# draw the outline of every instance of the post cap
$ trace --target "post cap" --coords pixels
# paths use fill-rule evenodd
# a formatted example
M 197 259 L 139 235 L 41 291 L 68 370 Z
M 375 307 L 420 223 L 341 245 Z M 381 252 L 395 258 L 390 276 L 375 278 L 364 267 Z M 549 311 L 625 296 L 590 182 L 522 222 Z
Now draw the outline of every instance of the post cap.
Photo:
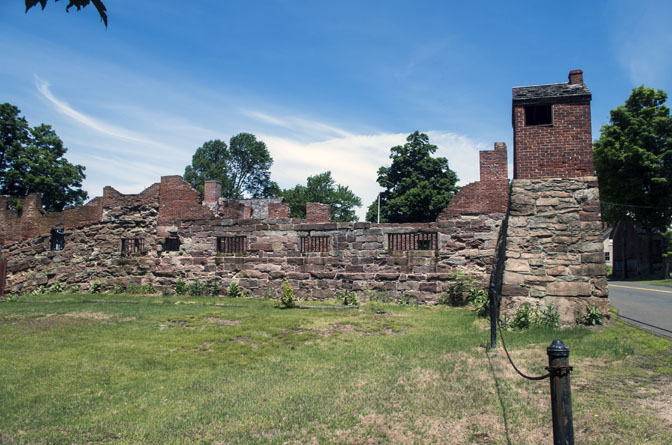
M 569 357 L 569 349 L 561 340 L 555 339 L 547 348 L 547 353 L 549 357 L 554 358 Z

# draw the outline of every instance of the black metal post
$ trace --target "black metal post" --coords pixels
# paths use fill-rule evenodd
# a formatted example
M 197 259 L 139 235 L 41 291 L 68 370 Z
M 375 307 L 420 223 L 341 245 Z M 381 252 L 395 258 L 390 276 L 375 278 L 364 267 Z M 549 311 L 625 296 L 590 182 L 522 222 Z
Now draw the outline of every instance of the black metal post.
M 491 286 L 490 291 L 490 305 L 489 309 L 490 315 L 490 345 L 491 349 L 497 349 L 497 321 L 499 316 L 498 303 L 499 299 L 497 295 L 496 288 L 493 286 Z
M 572 369 L 569 365 L 569 349 L 561 340 L 555 340 L 547 347 L 547 352 L 549 360 L 549 365 L 547 369 L 550 374 L 551 400 L 552 410 L 554 445 L 574 445 L 574 439 L 571 398 L 570 373 Z

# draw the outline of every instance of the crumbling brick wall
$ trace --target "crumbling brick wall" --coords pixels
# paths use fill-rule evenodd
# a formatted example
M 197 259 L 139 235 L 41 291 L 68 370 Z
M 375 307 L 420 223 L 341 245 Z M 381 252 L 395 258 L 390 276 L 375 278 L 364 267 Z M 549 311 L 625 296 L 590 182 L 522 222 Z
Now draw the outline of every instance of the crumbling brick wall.
M 124 195 L 110 187 L 105 188 L 103 197 L 99 199 L 103 216 L 98 222 L 65 231 L 65 248 L 61 251 L 50 250 L 48 233 L 6 247 L 10 260 L 9 288 L 11 292 L 29 291 L 40 285 L 49 286 L 57 280 L 67 286 L 80 285 L 84 290 L 94 281 L 100 281 L 107 290 L 115 285 L 152 284 L 156 289 L 173 288 L 177 279 L 219 279 L 223 287 L 234 280 L 257 296 L 263 296 L 265 291 L 279 288 L 284 277 L 308 298 L 326 298 L 343 289 L 351 289 L 370 294 L 382 292 L 395 299 L 407 294 L 421 301 L 434 299 L 450 287 L 451 272 L 458 269 L 486 283 L 490 273 L 497 231 L 504 214 L 480 215 L 452 215 L 434 223 L 386 224 L 329 222 L 329 205 L 315 204 L 309 206 L 311 219 L 288 219 L 288 207 L 284 202 L 270 206 L 272 219 L 232 219 L 219 217 L 200 204 L 198 194 L 178 177 L 164 177 L 160 184 L 155 184 L 138 195 Z M 411 245 L 411 250 L 389 244 L 393 236 L 413 236 L 417 233 L 434 235 L 435 245 Z M 124 255 L 121 250 L 121 239 L 142 239 L 144 251 L 137 255 Z M 239 253 L 218 251 L 230 236 L 246 247 Z M 179 250 L 170 252 L 166 249 L 166 238 L 179 240 Z M 328 246 L 311 252 L 306 246 Z M 318 239 L 320 243 L 305 243 L 306 238 Z

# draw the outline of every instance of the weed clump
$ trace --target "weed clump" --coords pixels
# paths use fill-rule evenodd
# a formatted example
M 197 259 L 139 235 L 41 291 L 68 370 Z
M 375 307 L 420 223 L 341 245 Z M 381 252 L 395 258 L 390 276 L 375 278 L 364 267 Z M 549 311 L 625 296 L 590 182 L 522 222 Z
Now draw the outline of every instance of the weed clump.
M 580 313 L 577 319 L 577 324 L 583 324 L 591 326 L 602 325 L 603 321 L 603 315 L 597 306 L 591 305 L 587 305 L 585 315 L 581 316 Z
M 357 306 L 359 303 L 356 293 L 353 291 L 347 292 L 349 291 L 342 291 L 337 293 L 335 297 L 338 302 L 345 306 Z
M 530 303 L 523 303 L 514 314 L 512 319 L 508 324 L 512 329 L 522 330 L 537 326 L 556 328 L 559 326 L 559 313 L 552 303 L 540 309 L 536 307 L 532 307 Z
M 61 293 L 63 290 L 63 286 L 61 282 L 60 281 L 56 281 L 53 285 L 49 287 L 49 293 Z
M 176 281 L 175 288 L 175 294 L 179 296 L 185 295 L 187 292 L 187 286 L 185 282 L 182 278 L 180 278 Z
M 285 278 L 282 284 L 280 297 L 279 302 L 279 307 L 284 308 L 291 308 L 295 306 L 296 295 L 294 290 L 290 284 L 287 278 Z
M 102 284 L 98 281 L 94 281 L 91 285 L 89 289 L 89 293 L 93 294 L 97 294 L 101 292 L 102 290 Z

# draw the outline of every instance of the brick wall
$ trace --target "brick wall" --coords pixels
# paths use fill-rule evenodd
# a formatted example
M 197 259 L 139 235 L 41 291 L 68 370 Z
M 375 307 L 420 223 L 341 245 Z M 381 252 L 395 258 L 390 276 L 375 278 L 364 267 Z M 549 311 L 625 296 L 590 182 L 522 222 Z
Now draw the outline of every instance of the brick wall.
M 220 198 L 221 198 L 222 194 L 222 185 L 220 181 L 211 180 L 205 181 L 204 188 L 204 196 L 203 203 L 217 203 Z
M 224 200 L 220 202 L 218 210 L 218 214 L 221 218 L 228 219 L 250 219 L 252 211 L 251 208 L 237 201 Z
M 290 218 L 290 207 L 289 203 L 283 202 L 279 203 L 270 203 L 268 206 L 268 218 L 274 219 L 277 218 Z
M 327 222 L 331 221 L 330 208 L 330 204 L 314 203 L 310 202 L 306 204 L 306 222 Z
M 212 217 L 212 212 L 202 205 L 199 193 L 190 186 L 181 176 L 176 175 L 174 176 L 165 176 L 161 178 L 159 201 L 159 223 L 166 224 L 187 218 L 191 218 L 195 219 Z
M 578 103 L 557 103 L 552 105 L 553 125 L 525 126 L 525 106 L 515 106 L 513 110 L 514 120 L 514 178 L 521 179 L 548 178 L 558 177 L 563 178 L 589 176 L 594 174 L 592 151 L 591 116 L 589 99 Z
M 5 196 L 0 197 L 0 246 L 32 238 L 42 234 L 50 233 L 52 228 L 66 229 L 100 221 L 102 217 L 102 198 L 95 198 L 85 205 L 67 209 L 61 212 L 47 212 L 42 209 L 40 197 L 36 194 L 31 194 L 24 199 L 21 211 L 16 211 L 9 208 L 9 198 Z
M 451 201 L 446 209 L 439 215 L 438 219 L 443 220 L 452 216 L 457 215 L 499 213 L 505 213 L 508 205 L 507 152 L 506 143 L 499 142 L 494 145 L 494 150 L 484 150 L 479 152 L 480 168 L 480 181 L 468 184 L 461 189 Z

